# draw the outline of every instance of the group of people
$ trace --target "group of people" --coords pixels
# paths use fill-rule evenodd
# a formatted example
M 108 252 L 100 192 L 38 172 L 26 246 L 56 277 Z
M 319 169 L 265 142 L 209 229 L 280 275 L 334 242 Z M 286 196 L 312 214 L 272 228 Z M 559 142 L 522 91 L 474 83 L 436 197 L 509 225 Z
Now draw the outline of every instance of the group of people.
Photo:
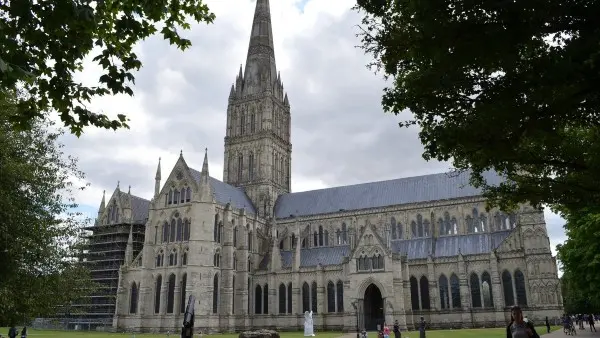
M 580 330 L 585 330 L 584 323 L 588 323 L 591 332 L 597 332 L 595 328 L 595 321 L 598 319 L 597 316 L 591 314 L 589 315 L 585 314 L 569 315 L 565 314 L 562 319 L 563 325 L 563 330 L 565 334 L 570 335 L 576 335 L 576 330 L 575 325 L 577 325 Z
M 11 325 L 10 329 L 9 327 L 8 338 L 17 338 L 18 336 L 18 329 L 13 325 Z M 28 328 L 24 327 L 23 328 L 21 331 L 21 338 L 27 338 L 27 329 Z M 2 336 L 0 333 L 0 338 L 2 338 Z

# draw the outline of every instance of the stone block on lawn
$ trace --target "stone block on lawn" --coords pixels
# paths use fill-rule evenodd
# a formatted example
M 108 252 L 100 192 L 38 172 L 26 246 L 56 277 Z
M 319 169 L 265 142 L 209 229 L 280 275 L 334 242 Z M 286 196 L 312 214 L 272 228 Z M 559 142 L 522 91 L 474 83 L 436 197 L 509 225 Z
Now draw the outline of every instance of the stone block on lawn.
M 248 331 L 242 332 L 239 334 L 239 338 L 280 338 L 280 336 L 278 332 L 273 330 L 262 329 L 260 330 L 252 331 Z

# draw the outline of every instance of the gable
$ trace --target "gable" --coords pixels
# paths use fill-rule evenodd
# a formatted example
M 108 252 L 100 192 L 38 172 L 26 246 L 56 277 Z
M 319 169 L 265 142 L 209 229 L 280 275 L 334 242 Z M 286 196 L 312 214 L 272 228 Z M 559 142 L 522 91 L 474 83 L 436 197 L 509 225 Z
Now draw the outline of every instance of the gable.
M 375 228 L 373 224 L 367 224 L 362 230 L 360 235 L 357 240 L 357 244 L 353 251 L 351 255 L 352 258 L 356 258 L 360 256 L 364 256 L 366 254 L 371 257 L 376 252 L 384 255 L 389 252 L 385 245 L 384 239 L 380 237 Z
M 232 207 L 239 209 L 243 208 L 249 213 L 254 215 L 256 212 L 254 205 L 243 189 L 232 186 L 217 179 L 209 176 L 209 182 L 211 186 L 214 200 L 221 205 L 226 205 L 227 203 L 231 203 Z M 201 180 L 201 172 L 192 168 L 189 168 L 191 175 L 198 185 Z

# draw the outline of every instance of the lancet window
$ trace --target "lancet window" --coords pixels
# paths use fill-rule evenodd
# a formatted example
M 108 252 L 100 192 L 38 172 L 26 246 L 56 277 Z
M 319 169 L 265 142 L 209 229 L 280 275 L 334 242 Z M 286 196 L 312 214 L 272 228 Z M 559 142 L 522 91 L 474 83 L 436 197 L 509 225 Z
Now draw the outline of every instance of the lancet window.
M 414 238 L 429 237 L 431 228 L 429 220 L 424 220 L 422 215 L 421 214 L 417 214 L 416 219 L 411 222 L 411 227 L 412 237 Z
M 456 218 L 450 216 L 449 212 L 444 212 L 444 216 L 439 218 L 438 221 L 438 226 L 440 235 L 454 235 L 458 234 L 458 227 Z
M 162 267 L 164 264 L 164 251 L 162 250 L 160 250 L 156 256 L 156 267 Z
M 170 205 L 174 205 L 186 203 L 191 201 L 192 193 L 191 187 L 185 186 L 180 188 L 172 187 L 169 191 L 165 196 L 165 206 Z
M 182 219 L 177 211 L 169 223 L 168 221 L 163 222 L 162 229 L 162 243 L 169 243 L 174 242 L 189 241 L 190 236 L 190 232 L 191 222 L 189 219 Z
M 472 215 L 468 215 L 465 219 L 467 228 L 467 233 L 481 233 L 487 231 L 487 218 L 485 214 L 478 212 L 477 208 L 472 209 Z

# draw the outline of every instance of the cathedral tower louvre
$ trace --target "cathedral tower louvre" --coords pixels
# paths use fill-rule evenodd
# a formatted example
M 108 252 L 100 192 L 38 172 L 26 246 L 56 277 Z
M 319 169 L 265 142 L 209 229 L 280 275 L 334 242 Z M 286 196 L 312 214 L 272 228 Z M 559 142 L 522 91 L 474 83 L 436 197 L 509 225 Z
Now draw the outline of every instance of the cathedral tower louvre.
M 231 88 L 227 112 L 227 127 L 225 141 L 223 181 L 227 183 L 244 189 L 260 215 L 264 217 L 271 215 L 276 200 L 279 195 L 290 192 L 291 178 L 290 105 L 280 75 L 277 71 L 275 57 L 269 0 L 257 0 L 244 72 L 241 65 L 235 81 Z

